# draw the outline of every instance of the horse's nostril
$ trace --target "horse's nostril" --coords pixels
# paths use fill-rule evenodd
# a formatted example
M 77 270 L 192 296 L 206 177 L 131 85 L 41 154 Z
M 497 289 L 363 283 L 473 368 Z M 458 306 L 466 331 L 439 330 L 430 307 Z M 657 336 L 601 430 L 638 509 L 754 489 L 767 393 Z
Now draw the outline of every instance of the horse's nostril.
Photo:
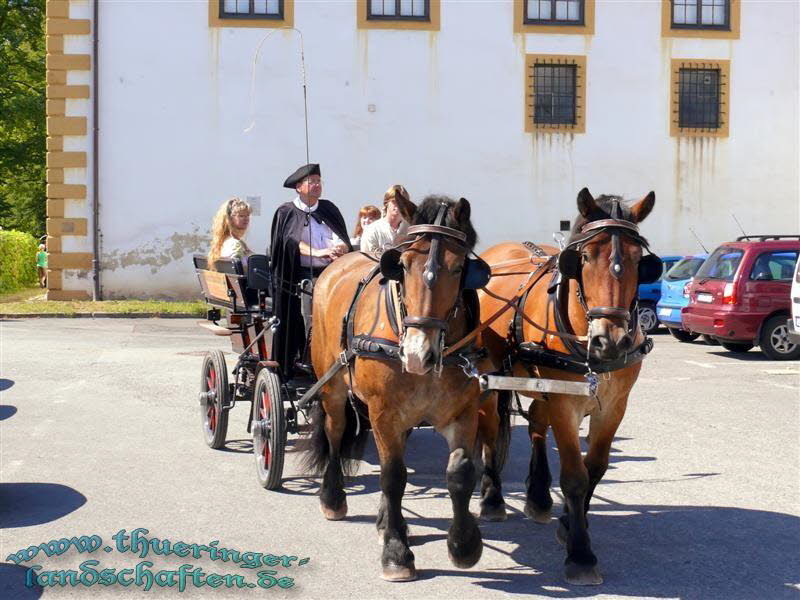
M 626 352 L 630 350 L 633 345 L 633 341 L 630 335 L 625 334 L 619 341 L 618 347 L 622 352 Z

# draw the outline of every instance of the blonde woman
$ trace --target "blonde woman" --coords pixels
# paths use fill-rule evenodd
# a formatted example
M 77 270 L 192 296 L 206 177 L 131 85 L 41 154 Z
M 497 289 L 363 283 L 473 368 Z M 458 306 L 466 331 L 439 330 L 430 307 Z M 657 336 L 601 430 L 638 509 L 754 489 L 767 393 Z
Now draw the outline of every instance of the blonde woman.
M 249 223 L 251 211 L 249 204 L 237 196 L 226 201 L 219 209 L 214 218 L 212 228 L 212 239 L 208 256 L 209 268 L 213 270 L 216 261 L 221 258 L 238 258 L 244 261 L 252 252 L 247 245 L 244 239 Z

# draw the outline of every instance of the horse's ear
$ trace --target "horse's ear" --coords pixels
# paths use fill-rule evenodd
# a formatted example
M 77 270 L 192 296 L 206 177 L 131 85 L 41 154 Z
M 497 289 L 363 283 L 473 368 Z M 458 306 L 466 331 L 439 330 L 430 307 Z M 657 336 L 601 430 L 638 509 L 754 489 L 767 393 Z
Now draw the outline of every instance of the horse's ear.
M 469 201 L 465 198 L 461 197 L 454 207 L 454 214 L 456 221 L 460 224 L 465 224 L 469 223 L 471 215 L 471 207 Z
M 580 213 L 584 218 L 589 219 L 600 210 L 595 200 L 587 188 L 583 188 L 578 194 L 577 199 L 577 206 Z
M 655 203 L 655 195 L 654 191 L 650 191 L 644 198 L 632 206 L 630 210 L 631 216 L 631 220 L 635 223 L 640 223 L 649 215 L 653 208 Z
M 411 201 L 408 193 L 404 187 L 396 184 L 395 189 L 395 194 L 394 198 L 401 215 L 406 222 L 410 224 L 412 223 L 417 209 L 417 206 Z

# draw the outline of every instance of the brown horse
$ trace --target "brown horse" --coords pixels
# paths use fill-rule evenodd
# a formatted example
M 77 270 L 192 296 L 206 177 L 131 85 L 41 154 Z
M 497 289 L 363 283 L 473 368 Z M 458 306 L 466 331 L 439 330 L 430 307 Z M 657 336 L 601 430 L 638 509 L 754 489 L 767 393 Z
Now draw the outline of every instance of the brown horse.
M 469 501 L 477 478 L 472 456 L 475 445 L 480 391 L 476 379 L 468 377 L 460 365 L 471 356 L 475 358 L 474 348 L 445 359 L 446 347 L 465 336 L 478 318 L 477 296 L 470 288 L 482 286 L 488 278 L 488 267 L 481 260 L 468 257 L 476 241 L 468 201 L 435 196 L 426 198 L 419 208 L 408 199 L 398 196 L 399 210 L 409 224 L 408 238 L 381 256 L 380 274 L 375 260 L 359 252 L 346 255 L 327 268 L 316 283 L 313 300 L 312 362 L 319 378 L 344 356 L 343 351 L 356 348 L 355 359 L 321 389 L 312 427 L 307 464 L 323 476 L 320 493 L 321 510 L 328 520 L 344 519 L 347 509 L 342 473 L 360 454 L 367 426 L 358 414 L 366 407 L 379 454 L 381 498 L 376 524 L 383 541 L 382 578 L 399 582 L 416 578 L 416 572 L 401 506 L 407 478 L 404 456 L 407 431 L 425 421 L 447 438 L 450 454 L 445 476 L 455 515 L 446 540 L 450 558 L 457 567 L 468 568 L 480 559 L 483 541 L 474 518 L 469 511 Z
M 638 377 L 642 359 L 651 347 L 638 325 L 636 313 L 638 283 L 656 280 L 662 270 L 659 258 L 643 254 L 648 245 L 635 226 L 646 218 L 655 204 L 654 192 L 627 207 L 617 196 L 600 196 L 596 201 L 585 187 L 576 198 L 579 214 L 565 248 L 560 253 L 554 248 L 543 249 L 510 242 L 489 248 L 482 256 L 492 267 L 492 280 L 480 294 L 481 318 L 484 322 L 517 295 L 521 299 L 491 325 L 483 339 L 496 364 L 504 359 L 515 377 L 536 377 L 597 384 L 595 395 L 583 396 L 554 393 L 523 392 L 534 399 L 529 408 L 529 432 L 532 443 L 525 513 L 539 523 L 548 523 L 553 502 L 550 493 L 551 477 L 547 461 L 546 434 L 549 426 L 553 430 L 561 462 L 560 486 L 565 498 L 564 515 L 559 518 L 558 537 L 567 546 L 566 581 L 575 584 L 598 584 L 603 581 L 590 545 L 587 516 L 591 495 L 607 469 L 612 440 L 624 415 L 630 392 Z M 579 439 L 579 424 L 588 414 L 590 421 L 587 456 L 582 457 Z M 498 503 L 499 482 L 485 476 L 483 494 Z M 494 414 L 481 414 L 480 431 L 497 429 Z

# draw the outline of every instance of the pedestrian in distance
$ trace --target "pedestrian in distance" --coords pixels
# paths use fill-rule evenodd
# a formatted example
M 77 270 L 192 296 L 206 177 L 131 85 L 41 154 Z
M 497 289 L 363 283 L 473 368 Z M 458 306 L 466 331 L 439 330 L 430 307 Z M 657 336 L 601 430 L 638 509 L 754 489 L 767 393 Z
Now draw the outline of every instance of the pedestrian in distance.
M 40 287 L 45 288 L 47 284 L 46 282 L 47 278 L 47 265 L 48 267 L 46 247 L 45 244 L 39 244 L 36 257 L 38 277 Z

